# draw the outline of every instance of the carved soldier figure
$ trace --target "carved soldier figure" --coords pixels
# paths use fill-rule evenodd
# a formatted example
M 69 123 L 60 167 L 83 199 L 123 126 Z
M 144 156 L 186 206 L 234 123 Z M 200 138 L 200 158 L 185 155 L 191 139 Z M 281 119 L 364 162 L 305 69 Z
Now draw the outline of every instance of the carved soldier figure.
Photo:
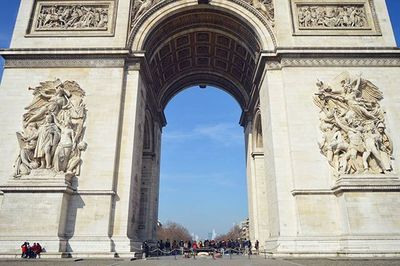
M 29 174 L 31 169 L 37 168 L 38 164 L 34 161 L 33 154 L 37 144 L 38 133 L 37 124 L 35 123 L 30 123 L 24 131 L 23 133 L 17 133 L 17 137 L 20 145 L 20 151 L 17 158 L 14 166 L 15 170 L 14 177 L 20 177 L 21 175 L 25 175 Z
M 384 173 L 385 171 L 385 167 L 382 162 L 380 152 L 378 151 L 378 147 L 381 146 L 380 139 L 381 141 L 380 136 L 376 133 L 374 128 L 370 128 L 364 135 L 366 151 L 363 154 L 364 172 L 368 172 L 370 166 L 368 162 L 368 160 L 372 154 L 378 165 L 381 169 L 381 172 Z
M 52 161 L 54 154 L 56 148 L 60 139 L 60 131 L 54 122 L 54 114 L 48 114 L 45 119 L 45 123 L 39 127 L 38 134 L 38 139 L 36 148 L 34 154 L 34 158 L 40 161 L 40 167 L 50 169 L 52 166 Z
M 74 150 L 70 160 L 69 161 L 67 169 L 67 174 L 72 175 L 79 175 L 80 173 L 80 166 L 82 162 L 81 155 L 81 153 L 87 149 L 87 143 L 83 142 L 80 142 Z
M 393 146 L 391 141 L 388 135 L 386 134 L 385 129 L 386 128 L 383 122 L 379 122 L 377 126 L 377 129 L 380 136 L 379 142 L 380 144 L 379 148 L 382 160 L 382 163 L 386 172 L 388 172 L 392 171 L 392 166 L 391 159 L 393 152 Z

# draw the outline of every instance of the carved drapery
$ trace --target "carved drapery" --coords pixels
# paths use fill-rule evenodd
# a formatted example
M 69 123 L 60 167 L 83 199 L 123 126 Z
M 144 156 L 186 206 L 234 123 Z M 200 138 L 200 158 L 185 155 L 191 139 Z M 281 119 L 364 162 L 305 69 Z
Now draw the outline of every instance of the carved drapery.
M 327 158 L 329 163 L 335 170 L 337 174 L 349 174 L 370 173 L 375 174 L 392 172 L 392 159 L 393 147 L 389 136 L 386 131 L 384 112 L 380 106 L 380 102 L 383 98 L 382 92 L 371 82 L 359 76 L 353 78 L 345 71 L 329 84 L 319 81 L 317 83 L 318 91 L 314 97 L 315 104 L 319 107 L 320 127 L 322 134 L 322 138 L 318 145 L 322 154 Z
M 50 1 L 36 0 L 30 26 L 28 30 L 28 34 L 33 35 L 53 35 L 57 36 L 57 34 L 70 36 L 89 35 L 98 35 L 102 36 L 107 35 L 112 35 L 114 30 L 114 25 L 116 5 L 114 0 L 92 1 Z
M 17 138 L 19 145 L 19 153 L 14 166 L 15 170 L 14 177 L 18 178 L 25 175 L 48 175 L 61 173 L 71 177 L 80 175 L 81 153 L 86 150 L 87 145 L 84 141 L 85 124 L 87 109 L 84 101 L 85 93 L 75 81 L 69 81 L 61 82 L 58 78 L 57 80 L 43 82 L 38 86 L 34 88 L 29 88 L 33 93 L 34 98 L 31 104 L 25 108 L 27 111 L 23 116 L 23 130 L 17 133 Z

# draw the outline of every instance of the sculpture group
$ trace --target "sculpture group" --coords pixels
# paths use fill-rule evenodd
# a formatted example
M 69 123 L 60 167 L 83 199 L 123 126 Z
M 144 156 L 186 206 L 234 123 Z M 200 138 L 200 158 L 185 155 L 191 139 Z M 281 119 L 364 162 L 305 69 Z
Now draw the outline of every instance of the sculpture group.
M 298 7 L 298 22 L 300 28 L 363 28 L 368 27 L 368 21 L 364 5 L 342 5 L 338 6 L 322 5 L 302 5 Z
M 71 176 L 79 175 L 81 160 L 81 152 L 85 150 L 87 145 L 83 140 L 85 129 L 85 123 L 87 110 L 84 101 L 85 93 L 77 83 L 73 81 L 68 81 L 62 82 L 58 80 L 42 82 L 38 87 L 28 89 L 33 91 L 34 98 L 31 104 L 25 108 L 27 111 L 23 116 L 23 132 L 16 132 L 20 150 L 14 166 L 15 170 L 14 177 L 18 178 L 24 175 L 28 175 L 37 169 L 44 169 L 58 173 L 65 173 Z
M 338 174 L 359 174 L 363 173 L 378 174 L 384 174 L 392 171 L 392 155 L 393 149 L 391 141 L 386 131 L 384 113 L 379 103 L 383 98 L 382 92 L 372 83 L 360 76 L 353 78 L 346 72 L 337 77 L 331 84 L 326 84 L 321 81 L 317 81 L 318 91 L 314 97 L 314 102 L 320 109 L 320 128 L 323 134 L 319 146 L 323 155 L 326 156 L 330 164 Z
M 57 30 L 64 29 L 107 29 L 109 20 L 109 8 L 105 7 L 77 5 L 43 5 L 40 9 L 36 26 L 36 30 L 57 29 Z

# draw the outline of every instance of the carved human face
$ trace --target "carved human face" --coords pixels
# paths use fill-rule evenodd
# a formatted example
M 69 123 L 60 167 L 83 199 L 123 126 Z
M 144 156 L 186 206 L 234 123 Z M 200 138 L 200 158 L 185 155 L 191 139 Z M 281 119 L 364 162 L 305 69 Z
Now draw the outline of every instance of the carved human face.
M 53 117 L 51 115 L 47 115 L 46 118 L 46 122 L 49 123 L 53 123 Z

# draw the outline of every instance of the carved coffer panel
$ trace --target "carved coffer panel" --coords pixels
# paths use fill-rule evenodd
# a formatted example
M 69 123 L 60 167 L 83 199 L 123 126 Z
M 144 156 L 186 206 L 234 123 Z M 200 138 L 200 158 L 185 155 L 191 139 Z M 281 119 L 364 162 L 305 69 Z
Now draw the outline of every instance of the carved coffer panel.
M 57 37 L 62 36 L 114 36 L 117 4 L 116 0 L 91 1 L 75 0 L 64 1 L 42 0 L 35 0 L 29 25 L 27 31 L 27 37 L 34 36 L 53 36 Z
M 343 1 L 335 0 L 331 1 L 323 0 L 291 0 L 291 3 L 293 30 L 294 35 L 345 35 L 349 36 L 354 35 L 381 35 L 380 30 L 374 7 L 373 0 L 347 0 Z

